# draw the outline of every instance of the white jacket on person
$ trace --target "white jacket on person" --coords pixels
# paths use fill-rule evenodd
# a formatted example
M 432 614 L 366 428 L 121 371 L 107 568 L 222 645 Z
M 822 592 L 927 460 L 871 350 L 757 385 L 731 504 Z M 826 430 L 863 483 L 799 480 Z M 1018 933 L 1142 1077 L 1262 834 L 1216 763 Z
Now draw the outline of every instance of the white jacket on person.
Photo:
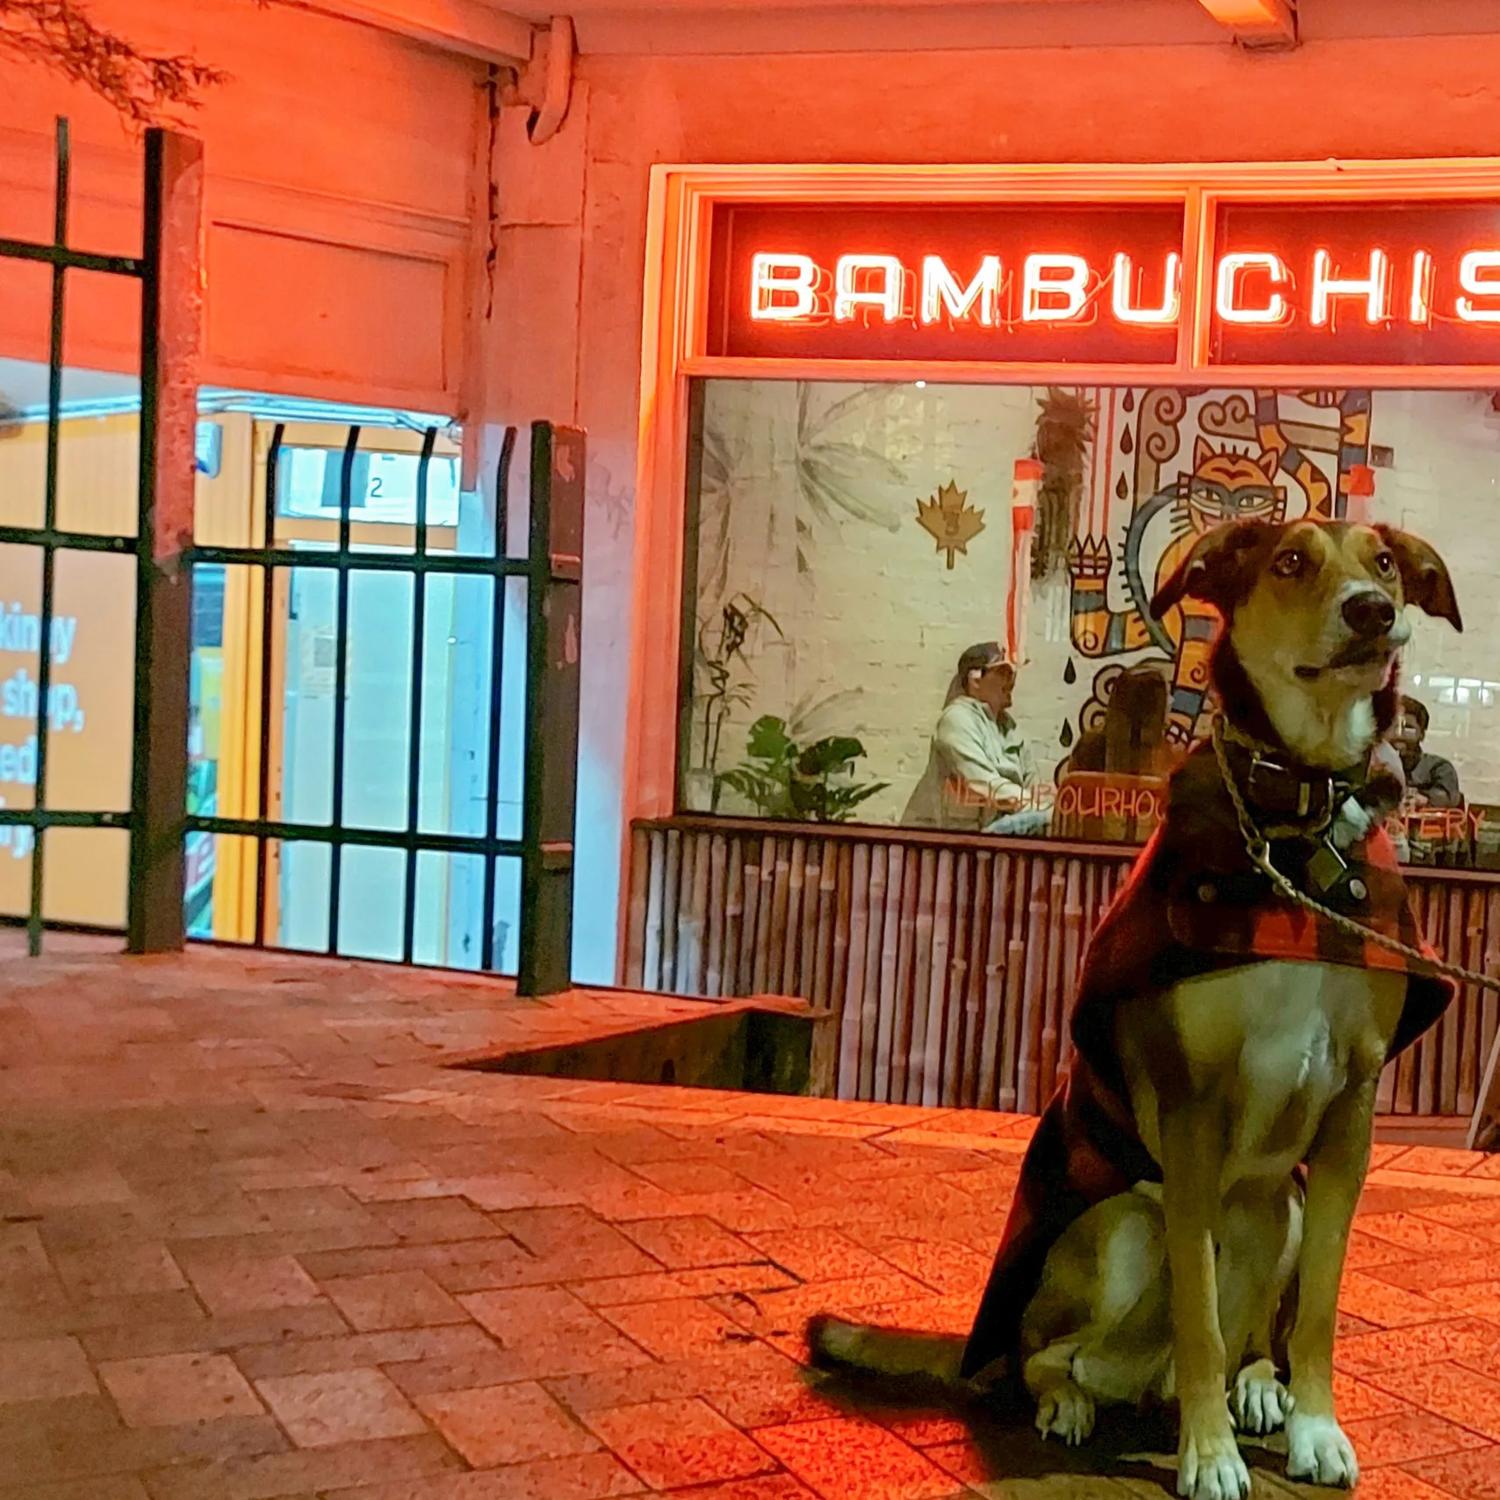
M 998 721 L 980 701 L 965 694 L 953 699 L 943 710 L 933 734 L 927 768 L 908 802 L 901 822 L 907 825 L 976 831 L 984 829 L 1023 800 L 1035 781 L 1035 766 L 1028 743 L 1009 714 L 1003 714 Z

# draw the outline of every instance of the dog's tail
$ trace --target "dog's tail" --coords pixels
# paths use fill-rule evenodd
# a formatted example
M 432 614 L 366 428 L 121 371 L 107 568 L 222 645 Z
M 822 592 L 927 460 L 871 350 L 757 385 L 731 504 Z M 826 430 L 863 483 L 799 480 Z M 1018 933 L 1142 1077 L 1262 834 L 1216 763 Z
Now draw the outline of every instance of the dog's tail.
M 855 1373 L 894 1381 L 933 1384 L 952 1389 L 966 1388 L 970 1383 L 959 1374 L 966 1340 L 959 1336 L 855 1323 L 823 1313 L 808 1320 L 806 1338 L 814 1363 L 822 1369 Z

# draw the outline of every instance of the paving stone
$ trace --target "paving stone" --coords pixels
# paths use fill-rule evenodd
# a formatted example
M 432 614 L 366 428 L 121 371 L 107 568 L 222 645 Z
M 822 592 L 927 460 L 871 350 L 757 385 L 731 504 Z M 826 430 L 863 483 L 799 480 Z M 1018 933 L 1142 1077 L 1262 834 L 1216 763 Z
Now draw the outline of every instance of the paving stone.
M 383 1373 L 370 1368 L 305 1375 L 271 1377 L 257 1381 L 255 1386 L 298 1447 L 317 1447 L 418 1434 L 428 1430 L 420 1415 Z
M 25 1402 L 95 1393 L 97 1385 L 82 1345 L 73 1336 L 41 1339 L 0 1339 L 0 1403 Z
M 323 1283 L 323 1289 L 353 1327 L 360 1330 L 394 1329 L 462 1322 L 467 1320 L 466 1312 L 426 1274 L 419 1271 L 379 1273 L 362 1277 L 336 1278 Z
M 223 1417 L 260 1415 L 265 1409 L 232 1361 L 223 1355 L 190 1353 L 160 1355 L 140 1359 L 106 1362 L 99 1366 L 100 1379 L 115 1401 L 126 1423 L 133 1426 L 161 1426 L 210 1421 Z
M 742 1478 L 775 1468 L 775 1462 L 765 1450 L 701 1400 L 680 1399 L 610 1408 L 590 1414 L 585 1420 L 592 1431 L 603 1440 L 622 1462 L 653 1489 L 676 1489 L 687 1485 Z
M 417 1405 L 449 1443 L 474 1469 L 591 1452 L 601 1444 L 538 1384 L 522 1382 L 417 1397 Z
M 756 1434 L 757 1441 L 777 1457 L 790 1472 L 825 1500 L 942 1500 L 964 1487 L 918 1451 L 876 1424 L 850 1418 L 839 1417 L 761 1429 Z

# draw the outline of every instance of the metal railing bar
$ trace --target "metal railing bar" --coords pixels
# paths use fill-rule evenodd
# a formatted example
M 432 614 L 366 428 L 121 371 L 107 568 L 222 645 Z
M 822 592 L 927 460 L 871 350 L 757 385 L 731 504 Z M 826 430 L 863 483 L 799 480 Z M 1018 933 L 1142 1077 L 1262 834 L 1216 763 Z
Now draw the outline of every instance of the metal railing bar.
M 413 574 L 410 712 L 408 750 L 407 833 L 415 836 L 419 819 L 421 752 L 421 727 L 423 704 L 423 655 L 425 647 L 425 623 L 426 573 L 419 570 Z M 436 428 L 430 426 L 424 434 L 416 477 L 416 555 L 423 558 L 427 551 L 427 519 L 429 471 L 437 434 Z M 416 901 L 417 847 L 408 846 L 405 870 L 402 954 L 404 963 L 412 963 L 414 949 Z
M 0 525 L 0 544 L 57 548 L 66 550 L 99 551 L 121 554 L 135 552 L 136 538 L 84 533 L 45 527 L 30 528 Z
M 341 827 L 333 825 L 247 819 L 196 813 L 185 818 L 186 831 L 278 840 L 392 849 L 506 857 L 518 856 L 522 847 L 520 840 L 481 838 L 477 836 Z M 0 823 L 10 820 L 24 822 L 25 813 L 0 814 Z M 69 814 L 60 816 L 110 816 Z
M 36 807 L 28 809 L 0 809 L 0 827 L 18 826 L 36 829 L 58 827 L 111 829 L 129 829 L 131 825 L 131 813 L 66 810 L 50 810 Z
M 51 266 L 48 391 L 46 433 L 44 530 L 56 530 L 65 306 L 65 265 L 55 261 Z M 51 638 L 55 599 L 56 548 L 42 547 L 39 619 L 34 804 L 37 809 L 46 808 L 48 760 L 50 737 Z M 67 239 L 71 167 L 70 136 L 67 120 L 57 119 L 54 200 L 54 247 L 65 250 Z M 41 953 L 45 840 L 40 823 L 31 853 L 28 952 L 32 957 Z
M 438 553 L 370 553 L 355 551 L 344 554 L 331 550 L 213 546 L 197 546 L 192 549 L 192 561 L 231 565 L 319 568 L 348 572 L 361 571 L 491 576 L 497 572 L 496 562 L 488 557 Z M 507 576 L 526 576 L 527 565 L 524 559 L 506 559 L 498 570 Z
M 137 277 L 145 275 L 146 264 L 143 258 L 83 251 L 58 244 L 46 244 L 0 236 L 0 258 L 44 263 L 58 269 L 74 269 Z
M 505 622 L 506 578 L 511 575 L 508 565 L 508 513 L 509 479 L 518 430 L 512 424 L 505 429 L 497 462 L 494 492 L 494 531 L 495 535 L 490 676 L 490 703 L 485 824 L 487 843 L 496 841 L 498 823 Z M 480 969 L 495 969 L 494 936 L 497 871 L 494 857 L 485 861 L 483 885 L 483 917 Z M 521 560 L 518 571 L 524 576 L 530 561 Z
M 333 740 L 332 744 L 333 766 L 331 821 L 333 828 L 342 832 L 345 783 L 345 757 L 347 722 L 349 578 L 347 570 L 341 569 L 336 575 L 335 665 Z M 352 524 L 352 481 L 361 428 L 351 423 L 344 450 L 340 474 L 338 553 L 346 556 L 350 551 Z M 328 953 L 337 953 L 342 870 L 342 844 L 335 839 L 330 848 Z
M 261 706 L 258 813 L 262 823 L 269 817 L 272 727 L 275 710 L 271 697 L 272 683 L 275 569 L 267 565 L 262 574 Z M 284 423 L 276 423 L 267 455 L 264 492 L 263 541 L 268 553 L 275 538 L 279 463 L 285 428 Z M 255 923 L 258 940 L 263 946 L 267 943 L 269 849 L 264 838 L 257 840 L 257 857 Z

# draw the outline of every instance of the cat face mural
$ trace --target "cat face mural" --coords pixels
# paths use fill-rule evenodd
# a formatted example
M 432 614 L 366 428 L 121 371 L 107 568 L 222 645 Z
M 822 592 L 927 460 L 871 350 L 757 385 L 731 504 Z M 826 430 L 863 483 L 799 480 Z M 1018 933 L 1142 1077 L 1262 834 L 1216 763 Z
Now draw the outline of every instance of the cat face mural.
M 1110 392 L 1098 430 L 1108 451 L 1096 453 L 1096 478 L 1086 523 L 1069 550 L 1071 639 L 1076 650 L 1089 659 L 1107 659 L 1151 652 L 1170 666 L 1167 739 L 1181 749 L 1201 730 L 1208 690 L 1208 659 L 1219 618 L 1211 608 L 1190 599 L 1158 621 L 1149 615 L 1149 600 L 1203 532 L 1226 520 L 1281 520 L 1303 515 L 1330 518 L 1343 515 L 1350 470 L 1367 459 L 1369 392 L 1211 392 L 1150 389 Z M 1191 435 L 1191 461 L 1183 462 Z

